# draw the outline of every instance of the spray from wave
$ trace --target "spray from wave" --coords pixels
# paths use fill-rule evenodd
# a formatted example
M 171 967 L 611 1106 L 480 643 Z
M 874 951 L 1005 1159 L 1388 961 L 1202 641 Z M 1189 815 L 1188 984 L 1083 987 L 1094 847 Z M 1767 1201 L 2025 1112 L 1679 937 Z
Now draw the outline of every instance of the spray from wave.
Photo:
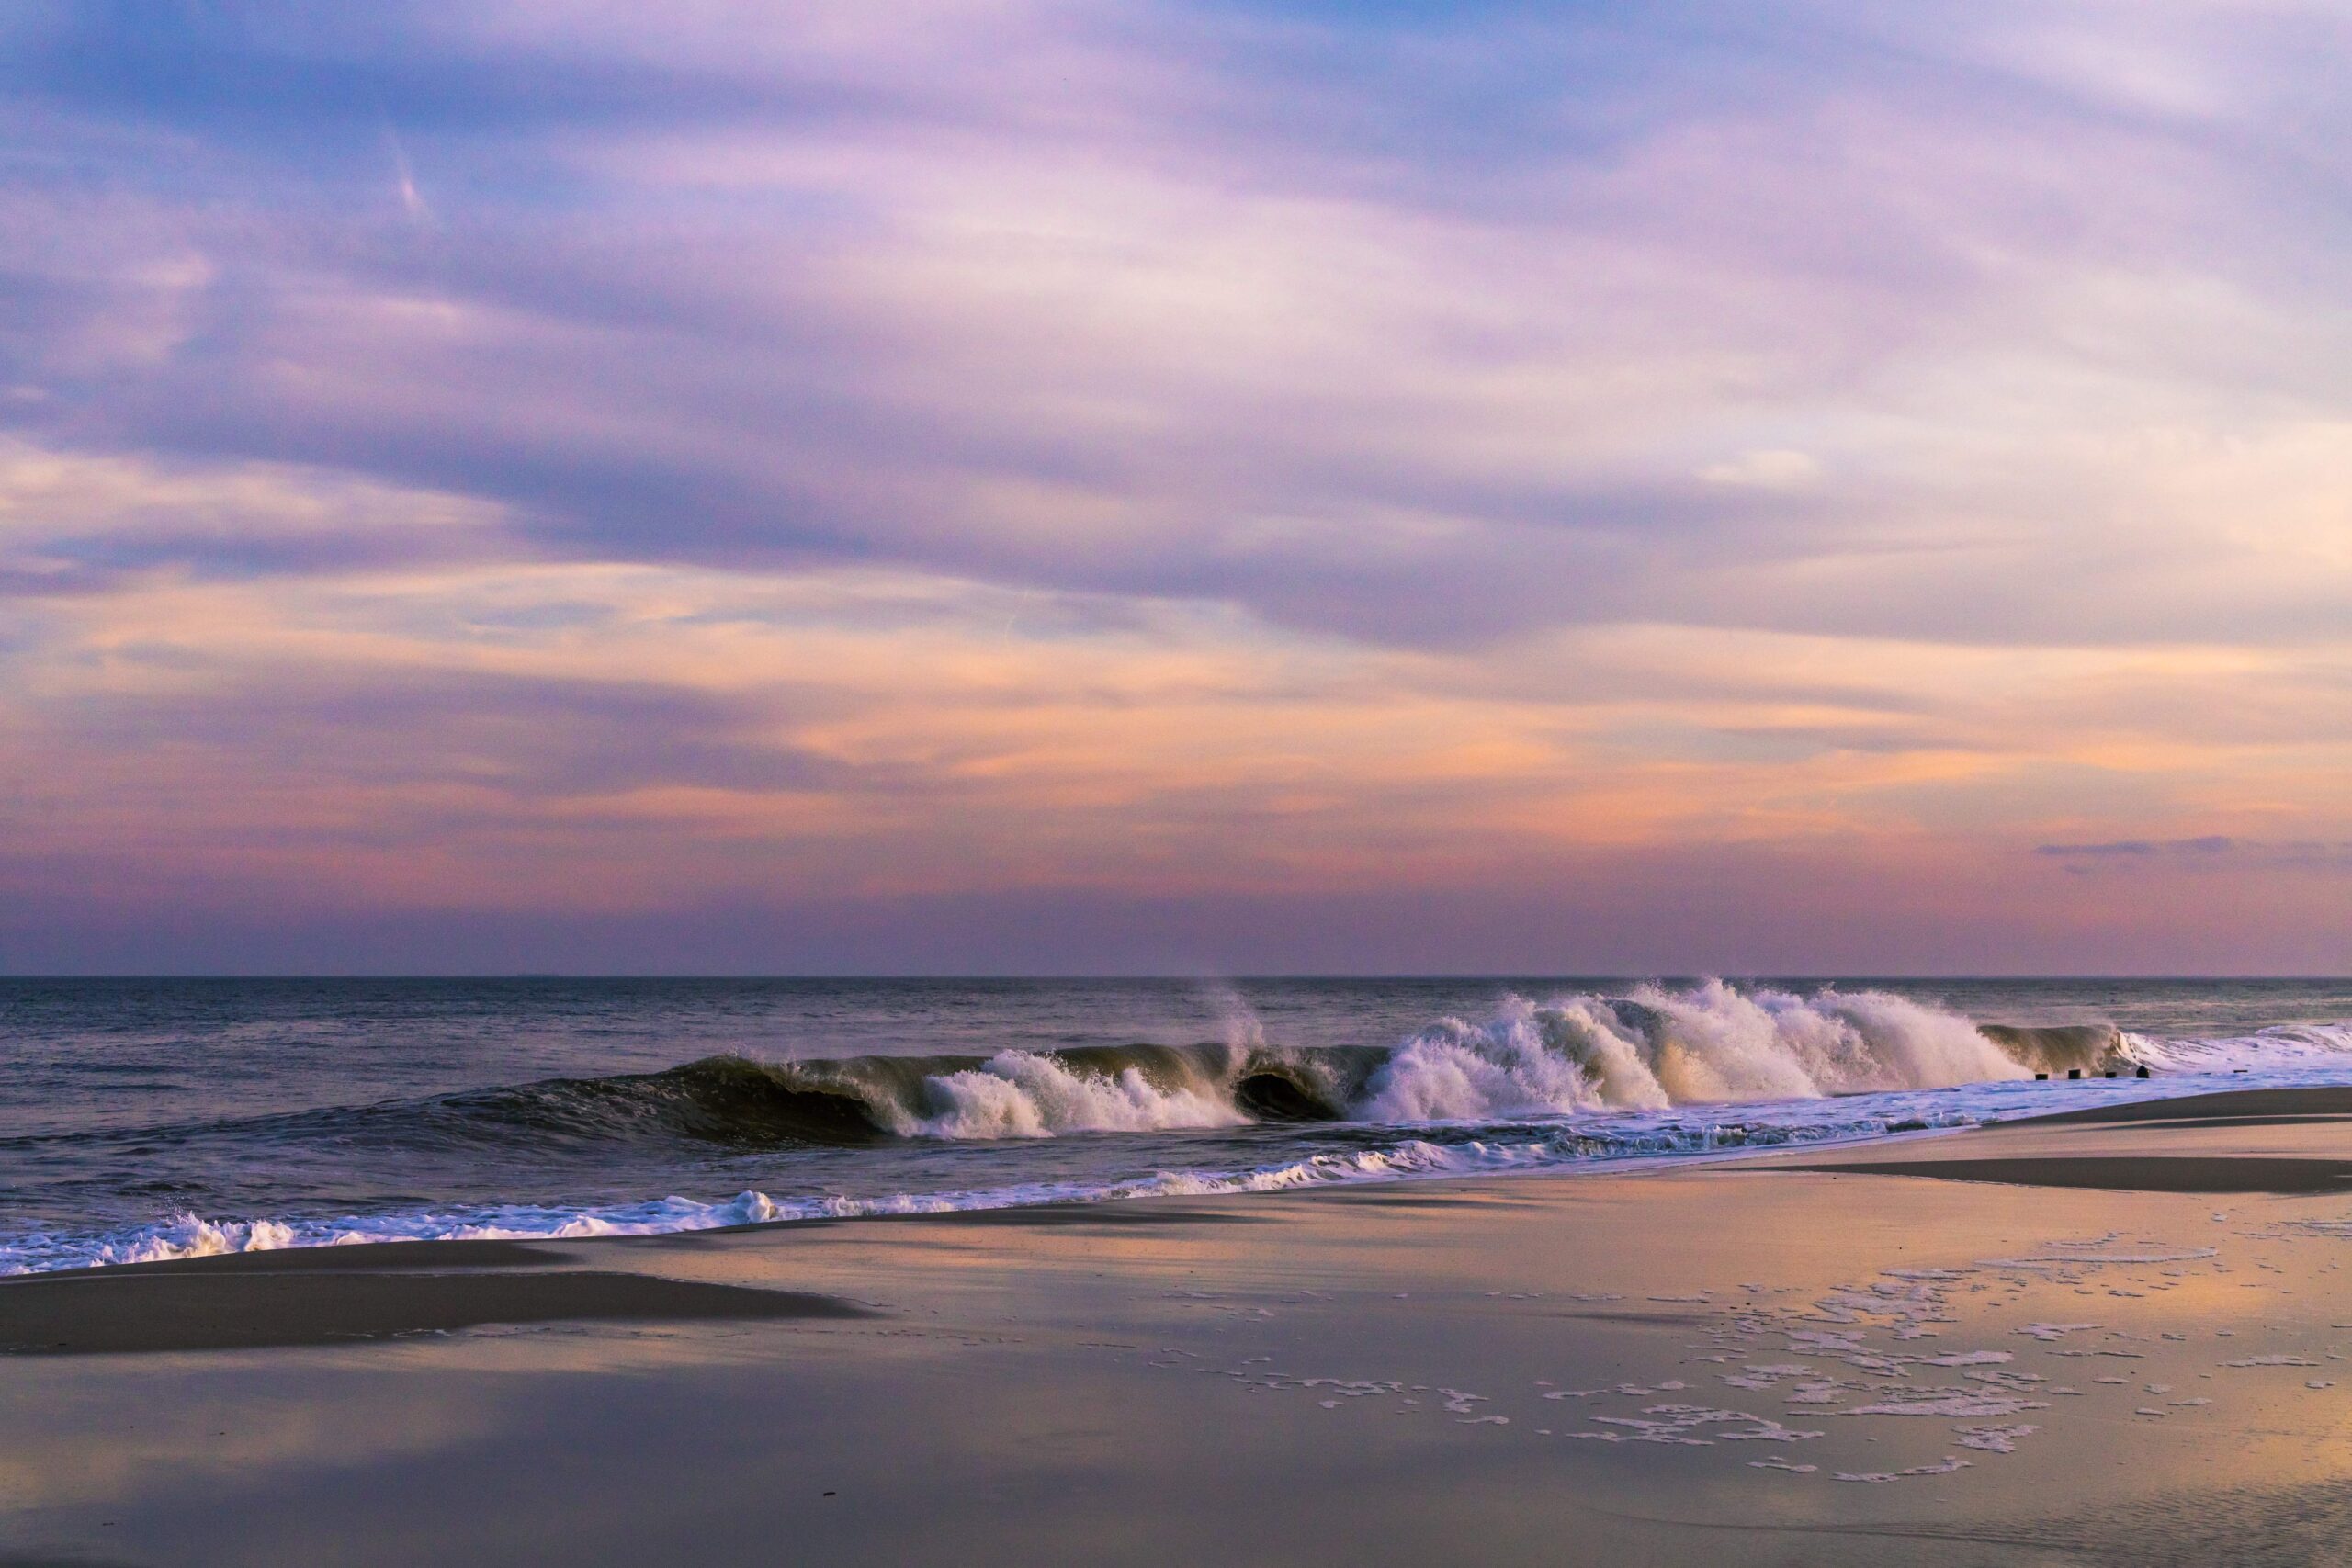
M 1581 993 L 1541 1002 L 1508 996 L 1482 1021 L 1442 1017 L 1397 1044 L 1301 1048 L 1271 1043 L 1238 996 L 1229 1006 L 1224 1040 L 1187 1045 L 1091 1045 L 965 1056 L 867 1055 L 770 1061 L 719 1055 L 653 1073 L 570 1078 L 179 1128 L 140 1128 L 139 1137 L 224 1133 L 360 1146 L 591 1145 L 612 1142 L 687 1142 L 752 1148 L 785 1145 L 854 1145 L 879 1138 L 961 1142 L 1313 1122 L 1410 1127 L 1940 1089 L 2118 1065 L 2131 1053 L 2111 1026 L 2015 1027 L 1991 1024 L 1883 991 L 1823 989 L 1808 995 L 1710 981 L 1682 990 L 1643 985 L 1617 997 Z
M 1716 980 L 1684 992 L 1643 986 L 1620 999 L 1581 995 L 1538 1005 L 1515 998 L 1483 1025 L 1445 1019 L 1407 1043 L 1381 1065 L 1358 1109 L 1366 1120 L 1406 1122 L 1592 1110 L 1657 1110 L 1672 1105 L 1815 1098 L 1862 1091 L 1937 1088 L 2029 1076 L 2025 1063 L 1966 1018 L 1884 992 L 1745 993 Z
M 642 1145 L 665 1163 L 680 1145 L 716 1149 L 729 1158 L 813 1146 L 860 1162 L 876 1145 L 915 1153 L 1092 1134 L 1196 1134 L 1193 1142 L 1123 1143 L 1114 1170 L 983 1187 L 772 1197 L 756 1190 L 722 1202 L 492 1203 L 390 1213 L 224 1221 L 184 1215 L 101 1235 L 47 1234 L 0 1243 L 0 1272 L 360 1241 L 643 1234 L 789 1219 L 1209 1192 L 1529 1168 L 1868 1136 L 2030 1113 L 2064 1086 L 2030 1081 L 2148 1065 L 2180 1086 L 2256 1068 L 2307 1078 L 2341 1077 L 2352 1048 L 2352 1029 L 2336 1023 L 2279 1028 L 2235 1040 L 2164 1041 L 2098 1024 L 1986 1024 L 1930 1003 L 1875 989 L 1796 991 L 1707 983 L 1501 1000 L 1482 1019 L 1441 1018 L 1396 1043 L 1298 1048 L 1272 1042 L 1239 997 L 1231 998 L 1222 1039 L 1188 1045 L 1092 1045 L 956 1056 L 870 1055 L 775 1061 L 714 1055 L 659 1072 L 574 1078 L 125 1134 L 150 1149 L 181 1135 L 254 1149 L 280 1141 L 335 1150 L 556 1152 L 604 1161 L 620 1145 Z M 2164 1088 L 2117 1084 L 2105 1089 L 2137 1097 Z
M 1397 1045 L 1292 1049 L 1266 1043 L 1253 1020 L 1237 1014 L 1222 1042 L 1189 1046 L 1085 1047 L 1057 1052 L 1007 1051 L 984 1059 L 868 1057 L 765 1064 L 722 1057 L 638 1080 L 650 1095 L 722 1083 L 739 1102 L 765 1097 L 765 1124 L 801 1123 L 917 1138 L 993 1139 L 1322 1121 L 1402 1125 L 1825 1097 L 2021 1078 L 2056 1065 L 2093 1067 L 2118 1058 L 2122 1042 L 2113 1029 L 1983 1028 L 1961 1015 L 1882 991 L 1748 992 L 1712 980 L 1684 991 L 1641 986 L 1618 998 L 1582 994 L 1539 1003 L 1512 996 L 1481 1022 L 1446 1017 Z

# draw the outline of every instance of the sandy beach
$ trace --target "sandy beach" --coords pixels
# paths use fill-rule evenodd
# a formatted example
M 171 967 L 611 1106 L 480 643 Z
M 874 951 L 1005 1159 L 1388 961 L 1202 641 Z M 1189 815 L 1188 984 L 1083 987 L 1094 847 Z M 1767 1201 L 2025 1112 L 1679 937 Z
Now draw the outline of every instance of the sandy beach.
M 2352 1568 L 2352 0 L 2043 5 L 1478 0 L 707 0 L 16 2 L 0 15 L 0 1568 Z
M 2352 1551 L 2352 1309 L 2340 1269 L 2352 1243 L 2352 1091 L 2208 1096 L 1878 1145 L 1645 1172 L 1530 1177 L 782 1225 L 630 1240 L 388 1245 L 256 1254 L 17 1279 L 0 1284 L 0 1562 L 28 1563 L 797 1562 L 2324 1563 Z

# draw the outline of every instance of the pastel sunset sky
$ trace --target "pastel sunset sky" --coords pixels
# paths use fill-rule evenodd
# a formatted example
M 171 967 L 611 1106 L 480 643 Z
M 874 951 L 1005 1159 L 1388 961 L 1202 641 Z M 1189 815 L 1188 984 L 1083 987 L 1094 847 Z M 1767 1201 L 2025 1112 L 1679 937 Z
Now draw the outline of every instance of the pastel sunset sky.
M 0 970 L 958 972 L 2343 972 L 2352 959 L 2352 22 L 2340 0 L 1670 0 L 1648 5 L 1308 0 L 858 0 L 854 3 L 17 4 L 0 18 Z

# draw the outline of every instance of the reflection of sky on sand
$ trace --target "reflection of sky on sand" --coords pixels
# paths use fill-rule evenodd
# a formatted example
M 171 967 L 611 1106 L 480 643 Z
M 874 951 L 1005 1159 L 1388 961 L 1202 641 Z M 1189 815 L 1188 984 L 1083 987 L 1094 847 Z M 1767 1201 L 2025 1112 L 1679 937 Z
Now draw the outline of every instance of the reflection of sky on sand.
M 133 1512 L 182 1493 L 226 1502 L 258 1477 L 282 1476 L 322 1464 L 345 1469 L 380 1466 L 481 1439 L 499 1424 L 497 1404 L 476 1398 L 450 1399 L 448 1388 L 378 1365 L 366 1368 L 345 1351 L 302 1357 L 280 1355 L 113 1359 L 100 1364 L 74 1359 L 12 1359 L 0 1365 L 9 1418 L 0 1444 L 0 1511 Z M 0 1545 L 18 1546 L 17 1537 L 0 1529 Z
M 0 1551 L 64 1543 L 171 1561 L 417 1561 L 458 1531 L 474 1553 L 518 1561 L 642 1561 L 650 1542 L 690 1542 L 707 1562 L 770 1562 L 780 1540 L 836 1561 L 901 1561 L 952 1550 L 963 1561 L 1431 1560 L 1702 1551 L 1723 1562 L 1780 1562 L 1798 1543 L 1815 1562 L 1882 1562 L 1897 1529 L 1906 1562 L 1984 1562 L 1988 1538 L 2064 1561 L 2161 1562 L 2303 1507 L 2297 1541 L 2325 1524 L 2287 1491 L 2352 1472 L 2352 1317 L 2334 1289 L 2352 1202 L 2026 1190 L 1853 1176 L 1713 1172 L 1170 1204 L 976 1223 L 851 1224 L 587 1248 L 598 1267 L 836 1292 L 889 1307 L 885 1323 L 507 1331 L 289 1354 L 0 1362 L 13 1419 L 0 1438 L 0 1472 L 15 1517 Z

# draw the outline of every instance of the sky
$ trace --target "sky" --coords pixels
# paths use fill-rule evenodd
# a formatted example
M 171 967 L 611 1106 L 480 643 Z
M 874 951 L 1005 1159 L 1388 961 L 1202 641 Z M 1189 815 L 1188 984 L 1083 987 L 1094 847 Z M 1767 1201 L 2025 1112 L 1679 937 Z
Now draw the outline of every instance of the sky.
M 0 12 L 0 972 L 2346 973 L 2352 961 L 2352 17 L 2338 0 L 1663 0 L 1651 4 L 1272 0 L 862 0 L 843 4 L 21 2 Z

